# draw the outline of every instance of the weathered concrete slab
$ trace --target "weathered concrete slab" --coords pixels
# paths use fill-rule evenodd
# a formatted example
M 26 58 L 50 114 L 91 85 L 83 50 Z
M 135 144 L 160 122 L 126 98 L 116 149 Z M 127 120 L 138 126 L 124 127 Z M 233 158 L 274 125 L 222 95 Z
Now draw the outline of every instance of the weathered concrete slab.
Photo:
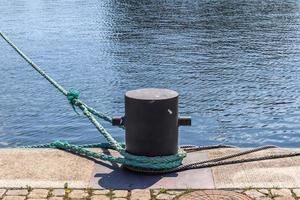
M 108 168 L 100 164 L 96 164 L 93 176 L 90 183 L 90 187 L 99 189 L 104 188 L 125 189 L 132 190 L 130 189 L 159 188 L 186 189 L 188 188 L 192 189 L 201 188 L 209 189 L 214 188 L 214 184 L 211 169 L 199 169 L 174 173 L 163 175 L 149 175 L 141 174 L 129 171 L 121 168 L 117 165 L 112 165 Z M 199 152 L 192 152 L 194 153 L 189 153 L 187 157 L 184 161 L 185 164 L 197 161 L 206 160 L 208 154 Z M 110 152 L 114 155 L 117 155 L 113 152 Z
M 273 160 L 255 162 L 239 164 L 216 167 L 212 168 L 215 184 L 216 188 L 247 188 L 251 187 L 256 188 L 271 188 L 275 187 L 282 188 L 291 188 L 300 187 L 300 157 L 294 157 L 290 158 L 285 158 Z M 264 156 L 272 154 L 287 153 L 293 151 L 299 151 L 299 149 L 270 149 L 267 150 L 240 157 L 241 158 L 248 158 L 258 156 Z M 237 152 L 242 151 L 238 149 L 220 149 L 218 150 L 208 151 L 210 158 L 226 155 Z
M 66 182 L 68 183 L 70 187 L 80 188 L 87 187 L 94 166 L 94 162 L 89 160 L 60 150 L 50 149 L 0 149 L 0 187 L 24 187 L 28 186 L 35 187 L 63 187 Z
M 250 187 L 259 188 L 300 188 L 300 157 L 287 158 L 274 160 L 247 163 L 215 167 L 211 169 L 199 169 L 164 175 L 158 175 L 154 176 L 138 174 L 121 169 L 115 164 L 87 159 L 64 151 L 52 149 L 0 149 L 0 188 L 9 187 L 24 187 L 28 186 L 42 188 L 62 188 L 67 181 L 69 187 L 76 188 L 85 188 L 89 187 L 98 188 L 123 189 L 148 188 L 164 188 L 177 189 L 196 188 L 201 189 L 224 188 L 246 188 Z M 243 150 L 244 149 L 217 149 L 209 151 L 190 153 L 184 161 L 186 163 L 197 161 L 220 156 Z M 291 151 L 300 151 L 300 149 L 273 149 L 255 153 L 244 157 L 263 156 L 271 154 L 284 153 Z M 114 151 L 109 153 L 116 154 Z

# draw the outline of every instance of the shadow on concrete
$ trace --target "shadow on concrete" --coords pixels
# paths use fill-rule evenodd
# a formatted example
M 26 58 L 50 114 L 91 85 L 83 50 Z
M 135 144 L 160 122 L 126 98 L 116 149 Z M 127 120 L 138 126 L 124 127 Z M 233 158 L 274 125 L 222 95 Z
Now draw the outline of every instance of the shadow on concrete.
M 157 188 L 170 188 L 174 189 L 193 188 L 213 189 L 215 187 L 212 175 L 210 168 L 197 169 L 179 172 L 177 173 L 161 174 L 153 175 L 134 172 L 127 169 L 118 164 L 86 157 L 84 156 L 80 156 L 92 160 L 95 164 L 89 183 L 89 188 L 100 189 L 121 189 L 130 190 L 134 189 Z M 207 154 L 200 152 L 190 152 L 184 160 L 183 164 L 191 163 L 197 161 L 203 161 L 208 159 Z M 103 149 L 99 151 L 110 155 L 117 156 L 121 156 L 116 152 Z
M 94 170 L 90 183 L 90 187 L 93 188 L 121 189 L 125 189 L 130 190 L 134 189 L 157 188 L 171 188 L 175 189 L 192 188 L 201 188 L 210 189 L 214 188 L 214 183 L 211 171 L 211 169 L 209 168 L 198 169 L 166 174 L 161 174 L 153 175 L 134 172 L 115 164 L 111 164 L 111 167 L 106 167 L 101 164 L 96 164 Z M 208 158 L 206 153 L 196 152 L 192 152 L 187 155 L 183 162 L 185 164 L 191 163 L 196 161 L 200 161 L 207 160 Z M 109 153 L 115 154 L 112 152 L 106 152 Z
M 127 189 L 127 190 L 140 188 L 139 189 L 147 188 L 153 185 L 163 178 L 166 177 L 176 177 L 177 175 L 176 173 L 163 175 L 150 175 L 133 172 L 115 163 L 112 163 L 103 165 L 101 161 L 97 162 L 95 166 L 94 181 L 91 182 L 93 187 L 97 187 L 112 189 L 110 188 L 119 189 Z M 112 155 L 110 151 L 103 149 L 102 151 L 107 154 Z
M 138 189 L 143 189 L 148 188 L 156 184 L 157 182 L 166 177 L 178 177 L 177 173 L 168 174 L 162 175 L 150 175 L 133 172 L 128 170 L 123 167 L 113 167 L 113 171 L 109 173 L 95 173 L 94 178 L 98 179 L 98 185 L 102 188 L 127 189 L 125 190 Z
M 74 155 L 82 157 L 92 161 L 96 164 L 89 184 L 93 188 L 103 188 L 112 189 L 110 188 L 119 189 L 126 189 L 128 190 L 133 189 L 137 189 L 137 188 L 141 189 L 150 187 L 156 183 L 160 180 L 165 177 L 175 177 L 178 175 L 175 173 L 163 175 L 151 175 L 138 173 L 130 171 L 118 164 L 110 162 L 100 160 L 92 158 L 86 156 L 63 150 L 64 151 Z M 106 153 L 104 154 L 112 155 L 110 151 L 106 149 L 101 149 L 101 152 Z

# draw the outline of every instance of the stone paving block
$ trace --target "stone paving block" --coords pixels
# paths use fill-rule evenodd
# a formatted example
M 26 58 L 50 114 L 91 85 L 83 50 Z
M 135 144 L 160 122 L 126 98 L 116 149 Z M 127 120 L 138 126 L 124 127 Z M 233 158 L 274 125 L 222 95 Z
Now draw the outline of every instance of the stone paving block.
M 109 193 L 111 191 L 107 190 L 93 190 L 93 194 L 98 195 L 105 195 Z
M 128 195 L 128 191 L 126 190 L 114 190 L 113 193 L 114 195 L 112 196 L 117 197 L 127 197 Z
M 47 198 L 28 198 L 25 200 L 47 200 Z
M 75 190 L 71 191 L 68 195 L 68 197 L 73 199 L 74 198 L 78 198 L 76 199 L 81 198 L 85 198 L 89 195 L 88 194 L 86 191 L 82 190 Z
M 294 200 L 296 199 L 291 196 L 282 196 L 280 197 L 275 197 L 274 200 Z
M 263 197 L 265 197 L 267 196 L 263 194 L 254 189 L 250 189 L 252 190 L 248 190 L 243 193 L 250 197 L 256 199 Z
M 157 194 L 156 199 L 161 200 L 173 200 L 171 199 L 175 198 L 176 195 L 172 195 L 167 193 L 162 193 L 158 195 Z
M 12 190 L 8 190 L 5 195 L 8 196 L 26 196 L 28 194 L 28 190 L 24 189 L 15 189 L 17 190 L 13 189 Z
M 269 194 L 269 190 L 265 189 L 258 189 L 258 191 L 264 194 L 268 195 Z
M 202 199 L 213 200 L 222 200 L 220 199 L 227 200 L 254 200 L 254 199 L 249 197 L 244 194 L 235 192 L 236 191 L 228 190 L 200 190 L 189 191 L 176 199 L 181 200 L 198 200 Z
M 65 194 L 65 190 L 63 189 L 53 189 L 52 192 L 52 196 L 56 196 L 54 197 L 59 196 L 64 196 Z
M 27 198 L 24 196 L 6 196 L 2 199 L 5 200 L 24 200 Z
M 92 196 L 91 199 L 92 200 L 110 200 L 110 198 L 108 196 L 104 195 L 94 195 L 96 196 Z
M 135 189 L 131 191 L 131 200 L 149 200 L 151 199 L 151 195 L 149 190 Z
M 183 194 L 184 191 L 183 190 L 179 191 L 181 190 L 168 190 L 167 193 L 173 195 L 178 196 L 182 194 Z
M 5 194 L 6 190 L 7 189 L 0 189 L 0 197 L 1 197 Z
M 296 197 L 300 197 L 300 189 L 293 189 L 293 191 L 296 196 Z
M 155 196 L 156 196 L 161 193 L 163 193 L 174 194 L 174 195 L 178 193 L 182 193 L 181 192 L 174 190 L 168 190 L 164 188 L 160 188 L 162 189 L 156 189 L 152 190 L 152 194 Z
M 49 190 L 47 189 L 33 189 L 29 194 L 27 198 L 35 199 L 42 198 L 47 198 Z
M 113 200 L 127 200 L 127 198 L 126 198 L 116 197 L 118 198 L 113 198 Z
M 64 198 L 62 197 L 50 197 L 49 200 L 64 200 Z
M 153 189 L 152 192 L 152 194 L 156 196 L 157 195 L 160 193 L 161 189 Z
M 282 196 L 287 198 L 288 197 L 292 197 L 292 194 L 290 189 L 271 189 L 271 194 L 273 195 L 277 195 Z

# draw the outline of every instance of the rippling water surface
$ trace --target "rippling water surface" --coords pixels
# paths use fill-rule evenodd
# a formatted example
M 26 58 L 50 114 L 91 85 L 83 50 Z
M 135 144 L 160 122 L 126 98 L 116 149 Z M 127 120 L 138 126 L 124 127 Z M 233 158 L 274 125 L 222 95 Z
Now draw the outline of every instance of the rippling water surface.
M 123 95 L 127 90 L 145 87 L 161 87 L 177 90 L 180 94 L 180 113 L 186 115 L 191 115 L 193 119 L 193 126 L 180 128 L 181 143 L 191 143 L 199 145 L 219 143 L 233 144 L 246 147 L 267 144 L 274 144 L 286 147 L 300 146 L 300 1 L 294 0 L 281 1 L 277 0 L 182 0 L 63 0 L 15 0 L 13 1 L 0 1 L 0 29 L 4 32 L 31 58 L 66 88 L 79 88 L 82 99 L 99 110 L 112 115 L 122 115 L 124 111 Z M 0 147 L 15 146 L 49 142 L 58 139 L 62 139 L 79 144 L 104 140 L 84 116 L 75 114 L 65 98 L 35 72 L 4 41 L 0 39 Z M 123 132 L 104 123 L 118 140 L 123 140 Z

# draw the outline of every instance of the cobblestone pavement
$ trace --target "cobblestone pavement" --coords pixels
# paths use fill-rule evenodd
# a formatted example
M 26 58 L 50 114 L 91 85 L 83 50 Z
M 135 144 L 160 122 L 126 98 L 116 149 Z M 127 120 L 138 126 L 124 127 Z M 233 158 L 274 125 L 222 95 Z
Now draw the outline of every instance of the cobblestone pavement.
M 44 199 L 53 200 L 62 200 L 73 199 L 80 200 L 78 199 L 87 200 L 153 200 L 167 200 L 176 199 L 184 194 L 191 192 L 196 190 L 191 190 L 187 189 L 183 190 L 156 189 L 152 190 L 146 189 L 143 190 L 137 189 L 129 191 L 125 190 L 95 190 L 87 188 L 88 189 L 72 189 L 68 188 L 56 189 L 40 189 L 28 187 L 26 188 L 9 188 L 11 189 L 0 188 L 0 200 L 46 200 Z M 242 193 L 256 200 L 295 200 L 300 199 L 300 189 L 278 189 L 274 188 L 268 189 L 255 189 L 247 188 L 249 189 L 231 190 L 232 191 Z

